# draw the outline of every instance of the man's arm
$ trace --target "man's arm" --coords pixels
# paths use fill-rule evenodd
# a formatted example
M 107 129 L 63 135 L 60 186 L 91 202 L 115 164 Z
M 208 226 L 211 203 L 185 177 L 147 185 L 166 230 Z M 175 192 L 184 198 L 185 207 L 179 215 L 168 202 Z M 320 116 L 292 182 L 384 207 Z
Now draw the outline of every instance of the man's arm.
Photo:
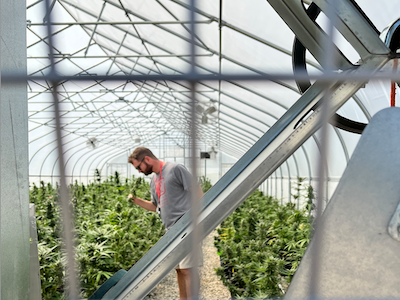
M 198 184 L 198 199 L 201 199 L 203 196 L 204 195 L 202 190 L 200 186 Z
M 130 193 L 128 196 L 128 199 L 132 199 L 133 203 L 138 205 L 143 208 L 150 211 L 156 211 L 156 206 L 150 201 L 145 200 L 137 197 L 133 197 L 132 193 L 131 195 Z

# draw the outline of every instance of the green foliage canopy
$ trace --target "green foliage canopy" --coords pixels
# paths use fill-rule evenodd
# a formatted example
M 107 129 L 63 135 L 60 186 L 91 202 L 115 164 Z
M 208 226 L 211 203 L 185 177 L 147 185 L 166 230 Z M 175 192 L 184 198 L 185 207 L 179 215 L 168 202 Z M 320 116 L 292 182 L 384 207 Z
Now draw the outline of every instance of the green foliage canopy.
M 303 210 L 297 210 L 294 203 L 289 203 L 285 205 L 280 205 L 277 199 L 264 195 L 259 191 L 255 191 L 218 228 L 218 236 L 214 239 L 221 261 L 221 267 L 216 270 L 221 279 L 230 291 L 232 296 L 236 298 L 253 298 L 260 299 L 282 297 L 292 278 L 309 243 L 311 228 L 311 220 L 308 206 Z
M 121 269 L 130 269 L 160 238 L 164 233 L 164 228 L 157 214 L 146 211 L 127 200 L 127 195 L 134 189 L 138 197 L 150 200 L 149 184 L 141 178 L 134 178 L 127 180 L 123 183 L 118 173 L 101 183 L 99 173 L 96 181 L 88 185 L 78 184 L 77 182 L 69 187 L 70 197 L 75 217 L 76 257 L 78 273 L 80 274 L 81 296 L 87 298 L 103 284 L 108 278 Z M 60 217 L 58 186 L 54 187 L 50 184 L 41 183 L 39 187 L 33 184 L 30 190 L 30 201 L 35 204 L 38 236 L 38 246 L 43 299 L 64 299 L 65 274 L 64 267 L 66 258 L 63 250 L 63 244 L 61 235 L 62 225 Z
M 146 200 L 151 200 L 150 188 L 148 183 L 142 178 L 122 179 L 117 171 L 109 178 L 102 182 L 100 172 L 96 169 L 94 182 L 87 185 L 75 183 L 69 186 L 70 200 L 75 215 L 76 261 L 78 262 L 77 271 L 80 275 L 81 295 L 84 299 L 88 297 L 116 272 L 122 269 L 129 270 L 161 237 L 166 232 L 157 214 L 144 210 L 126 199 L 129 193 Z M 40 186 L 32 185 L 30 191 L 30 202 L 35 204 L 36 212 L 38 239 L 38 246 L 42 291 L 42 298 L 47 299 L 64 299 L 66 257 L 63 251 L 62 233 L 62 225 L 60 217 L 59 198 L 59 187 L 41 181 Z M 210 180 L 202 177 L 200 184 L 205 193 L 211 186 Z

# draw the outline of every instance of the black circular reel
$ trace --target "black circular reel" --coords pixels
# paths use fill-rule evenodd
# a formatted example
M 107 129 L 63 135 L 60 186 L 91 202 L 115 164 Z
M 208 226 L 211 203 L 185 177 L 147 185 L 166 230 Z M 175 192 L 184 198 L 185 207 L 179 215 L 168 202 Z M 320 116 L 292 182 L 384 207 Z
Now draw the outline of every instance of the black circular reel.
M 354 121 L 346 118 L 335 113 L 335 114 L 329 121 L 330 124 L 336 127 L 346 131 L 354 133 L 361 134 L 365 128 L 367 124 L 359 122 Z M 304 45 L 295 37 L 293 48 L 293 60 L 292 62 L 295 75 L 298 72 L 307 73 L 306 64 L 306 49 Z M 312 2 L 306 11 L 311 20 L 315 22 L 316 19 L 321 11 L 319 7 L 313 2 Z M 311 86 L 311 82 L 308 80 L 300 80 L 302 81 L 296 79 L 296 83 L 301 94 L 302 94 Z M 318 104 L 312 108 L 314 111 L 319 104 Z

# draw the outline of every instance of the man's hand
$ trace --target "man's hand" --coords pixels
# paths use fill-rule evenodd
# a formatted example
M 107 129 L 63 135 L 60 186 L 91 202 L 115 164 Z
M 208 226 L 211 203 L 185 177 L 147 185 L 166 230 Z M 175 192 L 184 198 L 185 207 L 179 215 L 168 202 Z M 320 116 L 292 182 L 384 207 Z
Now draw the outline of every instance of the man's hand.
M 131 194 L 129 194 L 128 197 L 128 199 L 132 199 L 132 201 L 135 205 L 135 197 Z
M 129 194 L 128 197 L 128 199 L 132 199 L 133 203 L 147 210 L 152 211 L 156 211 L 156 206 L 150 201 L 145 200 L 138 197 L 136 197 L 131 194 Z

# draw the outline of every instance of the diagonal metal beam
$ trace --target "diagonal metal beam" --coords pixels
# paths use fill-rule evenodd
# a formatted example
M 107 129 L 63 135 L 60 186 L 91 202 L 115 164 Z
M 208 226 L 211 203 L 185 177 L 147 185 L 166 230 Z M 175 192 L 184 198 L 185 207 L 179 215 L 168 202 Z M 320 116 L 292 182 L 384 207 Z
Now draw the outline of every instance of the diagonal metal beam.
M 372 54 L 388 54 L 389 50 L 379 37 L 379 33 L 362 11 L 357 7 L 355 1 L 347 0 L 343 0 L 339 1 L 335 1 L 335 8 L 337 13 L 338 19 L 336 23 L 337 28 L 360 55 L 362 59 Z M 325 14 L 328 15 L 328 4 L 327 0 L 313 0 Z
M 293 0 L 267 0 L 300 41 L 306 47 L 319 63 L 323 67 L 325 68 L 325 53 L 323 45 L 327 45 L 329 38 L 326 33 L 309 18 L 301 1 Z M 351 68 L 353 66 L 335 45 L 331 52 L 334 55 L 336 62 L 338 68 L 344 70 Z
M 98 24 L 96 24 L 92 32 L 92 34 L 89 40 L 88 44 L 84 53 L 86 55 L 90 47 L 90 45 L 96 31 Z M 97 22 L 99 22 L 101 18 L 103 12 L 106 5 L 106 2 L 104 2 L 101 10 L 98 17 Z
M 368 19 L 364 15 L 350 0 L 342 0 L 340 1 L 335 1 L 335 6 L 337 17 L 336 25 L 338 29 L 359 54 L 362 60 L 373 54 L 382 55 L 389 54 L 389 50 L 384 43 L 380 40 L 379 35 Z M 327 44 L 329 38 L 325 32 L 309 18 L 301 1 L 293 0 L 267 0 L 303 44 L 324 68 L 325 66 L 323 45 Z M 336 63 L 337 68 L 344 70 L 352 67 L 352 65 L 336 46 L 331 50 Z M 329 8 L 327 0 L 317 0 L 313 1 L 318 5 L 320 9 L 326 12 Z
M 176 20 L 179 20 L 167 7 L 158 0 L 155 1 L 166 11 Z M 202 43 L 205 48 L 208 48 L 206 44 L 202 41 L 198 35 L 197 34 L 193 37 L 197 40 L 201 43 Z M 182 23 L 182 27 L 190 34 L 192 34 L 190 28 L 184 25 L 186 24 Z M 197 20 L 192 20 L 192 22 L 190 23 L 198 24 L 199 21 Z M 214 20 L 210 19 L 207 22 L 211 23 Z
M 329 89 L 331 94 L 329 115 L 333 115 L 349 98 L 363 86 L 366 82 L 356 81 L 347 81 L 343 83 L 336 82 L 326 83 L 316 82 L 271 128 L 203 197 L 201 201 L 202 209 L 197 226 L 203 227 L 202 238 L 206 236 L 231 213 L 267 178 L 310 137 L 321 127 L 321 106 L 317 108 L 307 119 L 303 120 L 304 116 L 318 103 Z M 193 230 L 191 226 L 191 213 L 184 215 L 142 259 L 138 261 L 120 281 L 105 295 L 104 299 L 143 299 L 162 278 L 185 256 L 192 250 Z M 347 72 L 363 72 L 370 71 L 371 75 L 383 67 L 389 60 L 388 54 L 366 58 L 365 63 L 356 70 Z

